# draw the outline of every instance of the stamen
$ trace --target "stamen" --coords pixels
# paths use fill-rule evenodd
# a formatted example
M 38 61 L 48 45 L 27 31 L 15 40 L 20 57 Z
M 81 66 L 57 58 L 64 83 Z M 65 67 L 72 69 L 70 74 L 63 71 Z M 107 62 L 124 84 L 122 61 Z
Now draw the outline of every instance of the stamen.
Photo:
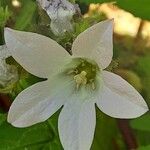
M 92 81 L 91 86 L 94 91 L 96 88 L 96 86 L 94 82 L 93 83 Z
M 89 88 L 93 90 L 96 90 L 97 89 L 97 85 L 96 81 L 97 82 L 96 78 L 97 74 L 100 70 L 99 66 L 95 62 L 85 58 L 86 59 L 82 58 L 76 58 L 74 59 L 73 59 L 70 69 L 66 70 L 67 75 L 69 75 L 74 79 L 76 88 L 77 90 L 82 86 L 87 87 L 87 89 Z
M 87 76 L 86 78 L 87 73 L 84 71 L 81 72 L 81 73 L 74 76 L 74 79 L 76 83 L 76 85 L 77 91 L 79 89 L 80 85 L 86 85 L 87 83 Z

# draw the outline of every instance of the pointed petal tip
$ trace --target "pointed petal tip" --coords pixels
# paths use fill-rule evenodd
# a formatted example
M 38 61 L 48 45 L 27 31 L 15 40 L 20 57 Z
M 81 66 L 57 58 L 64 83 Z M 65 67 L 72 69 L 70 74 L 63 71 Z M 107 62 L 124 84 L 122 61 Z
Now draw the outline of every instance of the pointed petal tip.
M 145 113 L 149 111 L 149 108 L 147 104 L 146 104 L 144 108 L 145 109 Z
M 134 116 L 133 116 L 126 118 L 122 118 L 125 119 L 133 119 L 138 118 L 142 116 L 148 112 L 149 110 L 149 108 L 147 107 L 142 107 L 143 110 L 140 110 L 142 111 L 138 113 Z
M 143 114 L 147 112 L 148 110 L 149 112 L 149 107 L 144 99 L 143 100 L 143 102 L 142 100 L 140 104 L 137 105 L 142 109 L 143 109 Z M 142 96 L 140 97 L 144 98 Z
M 14 30 L 8 27 L 5 27 L 4 30 L 5 33 L 8 32 L 6 33 L 11 32 Z
M 13 122 L 7 122 L 10 123 L 13 127 L 20 128 L 20 126 L 18 126 Z
M 8 113 L 7 120 L 8 123 L 15 127 L 20 127 L 16 125 L 18 124 L 15 124 L 15 119 L 14 121 L 10 113 Z
M 136 89 L 125 80 L 121 77 L 113 73 L 105 71 L 103 71 L 103 77 L 105 85 L 104 87 L 103 93 L 101 96 L 97 101 L 98 106 L 100 110 L 101 110 L 108 115 L 115 118 L 136 118 L 141 116 L 146 113 L 149 109 L 148 106 L 143 98 L 140 94 L 140 93 L 136 91 Z M 100 99 L 101 97 L 101 100 L 99 100 Z
M 111 116 L 115 118 L 128 119 L 133 119 L 138 118 L 142 116 L 149 111 L 148 106 L 147 108 L 145 107 L 141 107 L 141 111 L 140 109 L 139 112 L 138 112 L 133 115 L 129 116 L 125 117 L 127 116 L 121 117 L 115 116 L 117 117 L 113 116 Z
M 7 117 L 7 122 L 9 123 L 13 122 L 11 120 L 10 114 L 10 112 L 9 110 Z
M 141 107 L 141 111 L 138 113 L 137 111 L 137 115 L 130 118 L 128 119 L 132 119 L 137 118 L 142 116 L 149 111 L 149 109 L 147 105 Z
M 98 23 L 103 23 L 107 24 L 107 26 L 112 28 L 112 32 L 113 31 L 114 25 L 114 18 L 110 18 L 112 19 L 108 19 L 100 22 Z
M 13 113 L 11 107 L 10 107 L 7 117 L 7 122 L 13 126 L 19 128 L 20 128 L 20 125 L 16 124 L 16 120 L 14 118 L 12 114 Z
M 99 23 L 103 22 L 107 22 L 114 23 L 114 18 L 110 18 L 112 19 L 107 19 L 100 22 Z
M 13 35 L 14 30 L 8 27 L 5 27 L 4 30 L 4 36 L 6 44 L 7 46 L 7 40 L 10 38 L 12 38 L 12 33 Z
M 4 30 L 7 31 L 12 29 L 8 27 L 5 27 Z
M 25 128 L 29 126 L 25 126 L 22 124 L 18 124 L 14 122 L 11 122 L 13 123 L 9 123 L 14 127 L 19 128 Z
M 12 36 L 13 34 L 13 36 L 18 32 L 22 32 L 20 30 L 16 30 L 8 27 L 5 27 L 4 30 L 4 34 L 5 36 L 4 37 L 6 38 L 11 35 Z
M 8 114 L 7 121 L 7 122 L 13 126 L 14 127 L 18 127 L 13 121 Z
M 110 27 L 111 25 L 113 30 L 114 24 L 114 18 L 110 18 L 112 19 L 108 19 L 105 21 L 109 23 L 107 24 L 110 24 Z
M 11 122 L 9 118 L 7 116 L 7 122 L 11 124 Z
M 105 112 L 107 111 L 101 110 L 99 107 L 100 111 L 101 111 L 108 116 L 113 118 L 120 119 L 133 119 L 138 118 L 142 116 L 148 112 L 149 111 L 148 107 L 146 108 L 141 107 L 144 109 L 139 111 L 141 112 L 137 112 L 133 114 L 129 115 L 124 114 L 124 115 L 119 113 L 117 114 L 118 113 L 114 114 L 113 114 L 109 112 Z
M 13 126 L 13 127 L 20 128 L 25 128 L 30 126 L 32 125 L 25 124 L 22 122 L 17 120 L 13 120 L 11 117 L 7 117 L 7 122 Z
M 109 111 L 105 111 L 105 110 L 99 107 L 97 103 L 96 104 L 101 111 L 105 114 L 111 117 L 119 119 L 134 119 L 142 116 L 146 113 L 149 112 L 149 108 L 145 101 L 144 100 L 145 104 L 143 105 L 144 104 L 140 105 L 136 105 L 134 106 L 138 108 L 136 109 L 138 110 L 134 111 L 134 108 L 128 110 L 128 112 L 131 112 L 131 114 L 127 114 L 125 113 L 123 114 L 122 112 L 114 113 L 110 111 L 109 113 Z M 121 105 L 120 107 L 122 107 Z

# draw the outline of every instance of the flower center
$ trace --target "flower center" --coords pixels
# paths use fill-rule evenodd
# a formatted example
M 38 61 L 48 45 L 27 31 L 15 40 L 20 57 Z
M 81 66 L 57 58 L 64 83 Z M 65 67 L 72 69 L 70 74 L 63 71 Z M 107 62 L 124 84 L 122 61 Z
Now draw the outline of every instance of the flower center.
M 89 60 L 90 59 L 80 58 L 74 58 L 71 63 L 72 64 L 69 70 L 67 70 L 67 74 L 72 76 L 76 84 L 77 91 L 80 87 L 85 86 L 90 86 L 94 91 L 96 88 L 96 78 L 97 74 L 100 70 L 99 66 L 93 61 Z

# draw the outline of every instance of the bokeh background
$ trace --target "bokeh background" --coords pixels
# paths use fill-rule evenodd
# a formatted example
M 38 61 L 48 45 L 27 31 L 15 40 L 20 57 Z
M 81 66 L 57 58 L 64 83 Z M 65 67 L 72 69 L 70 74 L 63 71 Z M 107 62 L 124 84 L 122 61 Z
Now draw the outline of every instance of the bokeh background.
M 79 4 L 83 16 L 78 15 L 74 17 L 74 27 L 75 29 L 73 33 L 58 37 L 53 34 L 50 28 L 50 20 L 45 11 L 39 8 L 35 0 L 0 0 L 0 45 L 5 44 L 3 31 L 5 26 L 19 30 L 35 32 L 49 37 L 55 40 L 64 47 L 65 47 L 67 51 L 71 53 L 70 50 L 71 45 L 76 36 L 92 25 L 108 18 L 114 18 L 114 56 L 112 64 L 106 69 L 120 75 L 136 88 L 143 96 L 150 107 L 150 0 L 118 0 L 114 1 L 108 0 L 79 0 L 75 2 Z M 7 63 L 13 64 L 18 67 L 19 76 L 19 80 L 9 87 L 4 87 L 0 86 L 0 150 L 61 150 L 63 149 L 60 143 L 57 127 L 57 120 L 60 110 L 45 122 L 28 128 L 20 129 L 15 128 L 8 124 L 6 120 L 8 110 L 12 102 L 17 95 L 19 93 L 24 89 L 33 84 L 42 80 L 30 74 L 21 68 L 12 58 L 8 58 Z M 105 115 L 97 109 L 97 121 L 95 135 L 91 150 L 150 150 L 150 114 L 149 112 L 139 118 L 131 120 L 114 119 Z

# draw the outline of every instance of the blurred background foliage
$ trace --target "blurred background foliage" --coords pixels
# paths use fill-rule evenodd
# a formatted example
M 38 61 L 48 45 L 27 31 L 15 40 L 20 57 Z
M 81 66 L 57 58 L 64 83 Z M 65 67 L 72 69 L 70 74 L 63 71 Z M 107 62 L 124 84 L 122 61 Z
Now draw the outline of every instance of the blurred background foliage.
M 50 29 L 50 20 L 44 11 L 39 8 L 35 0 L 0 0 L 0 44 L 5 44 L 3 32 L 5 26 L 15 29 L 36 32 L 49 37 L 55 40 L 64 47 L 71 54 L 70 48 L 76 36 L 92 25 L 102 20 L 109 18 L 114 18 L 114 58 L 111 64 L 107 69 L 120 75 L 129 82 L 143 95 L 143 96 L 150 107 L 150 14 L 149 16 L 150 8 L 150 0 L 118 0 L 114 1 L 108 0 L 78 0 L 76 1 L 80 6 L 83 16 L 84 17 L 74 16 L 74 32 L 70 34 L 68 33 L 60 37 L 55 36 Z M 11 57 L 6 61 L 17 66 L 20 78 L 10 90 L 5 89 L 5 95 L 2 89 L 0 89 L 0 150 L 61 150 L 63 149 L 60 143 L 57 128 L 57 120 L 59 113 L 59 111 L 52 116 L 48 121 L 28 128 L 20 129 L 12 127 L 6 120 L 8 110 L 12 102 L 17 95 L 19 93 L 24 89 L 37 82 L 42 80 L 30 74 L 24 70 Z M 97 109 L 97 121 L 95 135 L 91 150 L 126 150 L 130 149 L 145 150 L 150 150 L 150 116 L 149 112 L 141 117 L 133 120 L 124 120 L 114 119 L 105 115 Z

